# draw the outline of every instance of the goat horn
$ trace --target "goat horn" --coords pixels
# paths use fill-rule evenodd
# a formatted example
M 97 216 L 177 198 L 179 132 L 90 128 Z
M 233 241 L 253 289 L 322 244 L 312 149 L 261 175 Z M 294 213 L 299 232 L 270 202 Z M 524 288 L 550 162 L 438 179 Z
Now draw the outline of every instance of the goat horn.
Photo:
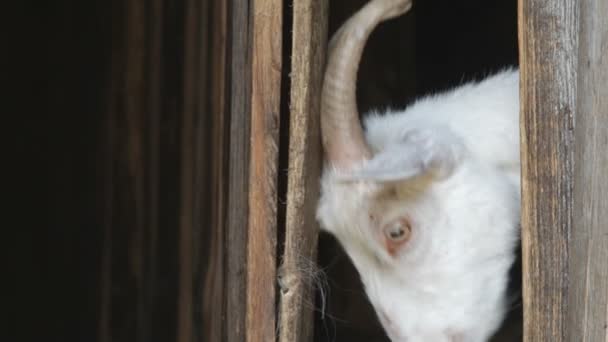
M 358 68 L 365 44 L 371 32 L 381 22 L 398 16 L 408 11 L 411 7 L 411 0 L 372 0 L 343 24 L 330 40 L 328 57 L 321 98 L 321 127 L 323 144 L 328 162 L 339 168 L 345 169 L 359 161 L 368 159 L 372 157 L 372 153 L 365 139 L 359 117 L 356 101 L 356 84 Z

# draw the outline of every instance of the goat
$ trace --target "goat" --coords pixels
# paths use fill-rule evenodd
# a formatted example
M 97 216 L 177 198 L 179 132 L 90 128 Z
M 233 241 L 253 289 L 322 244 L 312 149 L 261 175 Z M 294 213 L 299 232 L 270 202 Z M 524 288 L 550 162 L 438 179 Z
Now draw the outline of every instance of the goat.
M 321 97 L 321 134 L 325 158 L 317 216 L 322 229 L 336 237 L 357 269 L 368 297 L 389 337 L 395 342 L 487 341 L 500 325 L 508 307 L 506 292 L 509 270 L 514 261 L 519 237 L 520 196 L 519 125 L 519 78 L 517 69 L 507 69 L 480 82 L 469 83 L 446 92 L 422 98 L 403 111 L 373 112 L 366 117 L 364 130 L 360 122 L 355 97 L 357 70 L 365 43 L 371 32 L 379 23 L 406 13 L 411 7 L 411 0 L 371 0 L 341 26 L 331 39 Z

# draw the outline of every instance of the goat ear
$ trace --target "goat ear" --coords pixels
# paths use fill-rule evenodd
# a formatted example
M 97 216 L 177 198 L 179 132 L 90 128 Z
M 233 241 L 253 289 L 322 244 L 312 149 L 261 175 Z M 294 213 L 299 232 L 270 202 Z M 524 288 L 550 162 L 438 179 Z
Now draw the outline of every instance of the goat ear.
M 461 139 L 446 129 L 430 129 L 428 130 L 417 130 L 406 133 L 398 143 L 389 146 L 383 150 L 376 153 L 373 158 L 367 161 L 359 167 L 339 177 L 344 180 L 349 181 L 368 180 L 382 182 L 404 181 L 419 176 L 430 174 L 439 178 L 445 178 L 449 176 L 462 158 L 464 151 Z

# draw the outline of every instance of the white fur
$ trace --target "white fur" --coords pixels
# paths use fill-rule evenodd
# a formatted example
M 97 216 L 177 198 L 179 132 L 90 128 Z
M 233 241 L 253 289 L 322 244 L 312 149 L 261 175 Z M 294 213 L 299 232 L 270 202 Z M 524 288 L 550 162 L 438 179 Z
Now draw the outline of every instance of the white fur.
M 421 99 L 405 110 L 369 115 L 366 121 L 366 136 L 375 157 L 344 173 L 326 166 L 321 181 L 321 194 L 317 215 L 323 229 L 334 235 L 341 243 L 359 272 L 367 294 L 389 336 L 396 342 L 440 341 L 485 342 L 499 326 L 505 314 L 508 271 L 515 258 L 514 251 L 519 235 L 519 124 L 518 73 L 514 70 L 507 70 L 478 83 L 470 83 L 445 93 Z M 396 255 L 391 255 L 384 246 L 383 224 L 405 215 L 412 223 L 411 238 Z

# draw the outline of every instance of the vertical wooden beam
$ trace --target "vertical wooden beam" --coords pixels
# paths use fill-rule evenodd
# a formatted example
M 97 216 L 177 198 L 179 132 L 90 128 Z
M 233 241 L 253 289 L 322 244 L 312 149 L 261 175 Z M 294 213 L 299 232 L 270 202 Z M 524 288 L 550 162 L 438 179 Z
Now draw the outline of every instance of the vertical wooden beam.
M 228 133 L 227 78 L 227 46 L 228 10 L 226 1 L 211 1 L 207 6 L 211 8 L 207 17 L 209 25 L 207 29 L 211 32 L 210 43 L 210 48 L 206 51 L 209 55 L 209 63 L 206 68 L 210 78 L 208 92 L 202 96 L 209 96 L 209 102 L 206 109 L 210 118 L 211 136 L 208 158 L 202 157 L 200 163 L 203 167 L 210 166 L 209 189 L 211 201 L 202 204 L 208 206 L 207 229 L 203 228 L 203 237 L 207 242 L 206 268 L 203 264 L 204 279 L 202 298 L 202 341 L 224 341 L 226 338 L 223 332 L 222 323 L 226 316 L 226 311 L 224 297 L 224 270 L 225 254 L 228 249 L 224 242 L 226 220 L 227 186 Z
M 282 0 L 253 0 L 247 3 L 232 0 L 229 7 L 231 20 L 230 35 L 231 50 L 230 81 L 230 129 L 228 215 L 225 245 L 230 247 L 227 254 L 225 278 L 226 284 L 226 321 L 224 327 L 227 342 L 255 341 L 273 341 L 275 337 L 275 324 L 276 304 L 275 295 L 276 273 L 277 200 L 277 179 L 280 88 L 282 61 L 281 51 L 282 41 Z
M 248 197 L 249 185 L 250 135 L 250 126 L 251 62 L 251 38 L 249 21 L 250 15 L 250 1 L 232 0 L 229 3 L 229 39 L 230 63 L 229 68 L 230 123 L 228 159 L 229 168 L 228 173 L 228 194 L 227 217 L 224 245 L 227 246 L 225 264 L 226 268 L 224 273 L 226 294 L 226 319 L 223 327 L 227 342 L 244 342 L 246 337 L 246 322 L 245 315 L 246 311 L 247 249 L 249 205 Z
M 208 165 L 201 162 L 201 152 L 210 145 L 203 137 L 211 137 L 211 126 L 202 124 L 206 117 L 201 109 L 208 99 L 201 94 L 206 77 L 201 71 L 205 61 L 200 51 L 208 49 L 200 27 L 206 23 L 202 6 L 207 3 L 193 0 L 170 1 L 158 0 L 148 1 L 130 0 L 126 2 L 112 1 L 112 15 L 118 20 L 111 20 L 112 50 L 109 71 L 110 84 L 104 126 L 101 131 L 103 149 L 104 183 L 102 195 L 105 227 L 101 277 L 99 336 L 101 341 L 192 341 L 200 336 L 201 300 L 202 286 L 198 286 L 203 252 L 201 235 L 204 224 L 200 218 L 200 202 L 208 186 Z
M 275 341 L 276 289 L 276 250 L 277 228 L 277 196 L 279 136 L 282 59 L 282 0 L 253 0 L 253 9 L 251 17 L 253 26 L 252 51 L 251 122 L 251 154 L 249 180 L 249 202 L 247 282 L 247 341 L 252 342 Z
M 148 187 L 146 181 L 156 166 L 150 165 L 147 153 L 148 149 L 147 132 L 149 123 L 143 118 L 147 108 L 147 77 L 156 75 L 156 70 L 147 70 L 148 64 L 153 65 L 155 61 L 150 60 L 150 49 L 146 43 L 149 38 L 145 18 L 146 6 L 142 1 L 131 0 L 126 2 L 116 3 L 113 14 L 117 17 L 112 28 L 112 57 L 110 63 L 110 91 L 108 95 L 104 126 L 101 133 L 103 142 L 106 146 L 103 151 L 105 168 L 104 219 L 104 241 L 101 273 L 102 281 L 99 335 L 101 341 L 145 341 L 150 319 L 147 275 L 148 264 L 146 240 L 153 232 L 154 222 L 148 222 L 148 214 L 154 205 L 146 193 L 154 190 Z M 155 17 L 150 20 L 155 26 L 159 18 Z
M 312 340 L 313 325 L 312 308 L 314 304 L 314 298 L 311 286 L 310 263 L 315 264 L 318 228 L 315 219 L 315 209 L 318 196 L 318 183 L 321 165 L 320 131 L 319 124 L 320 94 L 327 36 L 328 4 L 326 0 L 299 0 L 293 2 L 293 34 L 292 38 L 289 161 L 288 186 L 285 230 L 285 247 L 279 274 L 280 295 L 279 318 L 279 342 L 303 342 Z
M 177 303 L 177 325 L 176 342 L 193 342 L 193 330 L 194 326 L 193 317 L 193 302 L 194 244 L 194 231 L 200 227 L 194 227 L 194 219 L 195 211 L 194 200 L 195 194 L 201 190 L 194 187 L 195 175 L 199 175 L 203 170 L 194 170 L 197 151 L 201 146 L 196 145 L 195 135 L 203 134 L 203 132 L 197 132 L 197 123 L 201 108 L 197 100 L 201 98 L 197 90 L 201 83 L 199 71 L 202 66 L 199 54 L 199 44 L 203 41 L 201 36 L 200 18 L 201 14 L 198 8 L 203 2 L 192 0 L 184 0 L 184 19 L 183 60 L 184 64 L 182 79 L 183 93 L 181 109 L 180 145 L 180 190 L 178 255 L 179 261 L 179 268 L 178 272 L 179 288 Z
M 519 0 L 520 63 L 521 67 L 521 109 L 522 216 L 523 282 L 524 308 L 524 340 L 530 342 L 548 341 L 555 342 L 566 341 L 568 282 L 568 262 L 572 221 L 572 211 L 574 120 L 576 98 L 576 78 L 578 39 L 578 3 L 564 0 Z
M 568 322 L 568 341 L 608 341 L 608 202 L 607 198 L 608 190 L 608 23 L 605 18 L 608 11 L 608 2 L 601 0 L 581 0 L 580 5 L 580 15 L 577 110 L 575 134 L 576 143 L 575 152 L 574 207 L 572 237 L 570 251 L 570 287 Z

